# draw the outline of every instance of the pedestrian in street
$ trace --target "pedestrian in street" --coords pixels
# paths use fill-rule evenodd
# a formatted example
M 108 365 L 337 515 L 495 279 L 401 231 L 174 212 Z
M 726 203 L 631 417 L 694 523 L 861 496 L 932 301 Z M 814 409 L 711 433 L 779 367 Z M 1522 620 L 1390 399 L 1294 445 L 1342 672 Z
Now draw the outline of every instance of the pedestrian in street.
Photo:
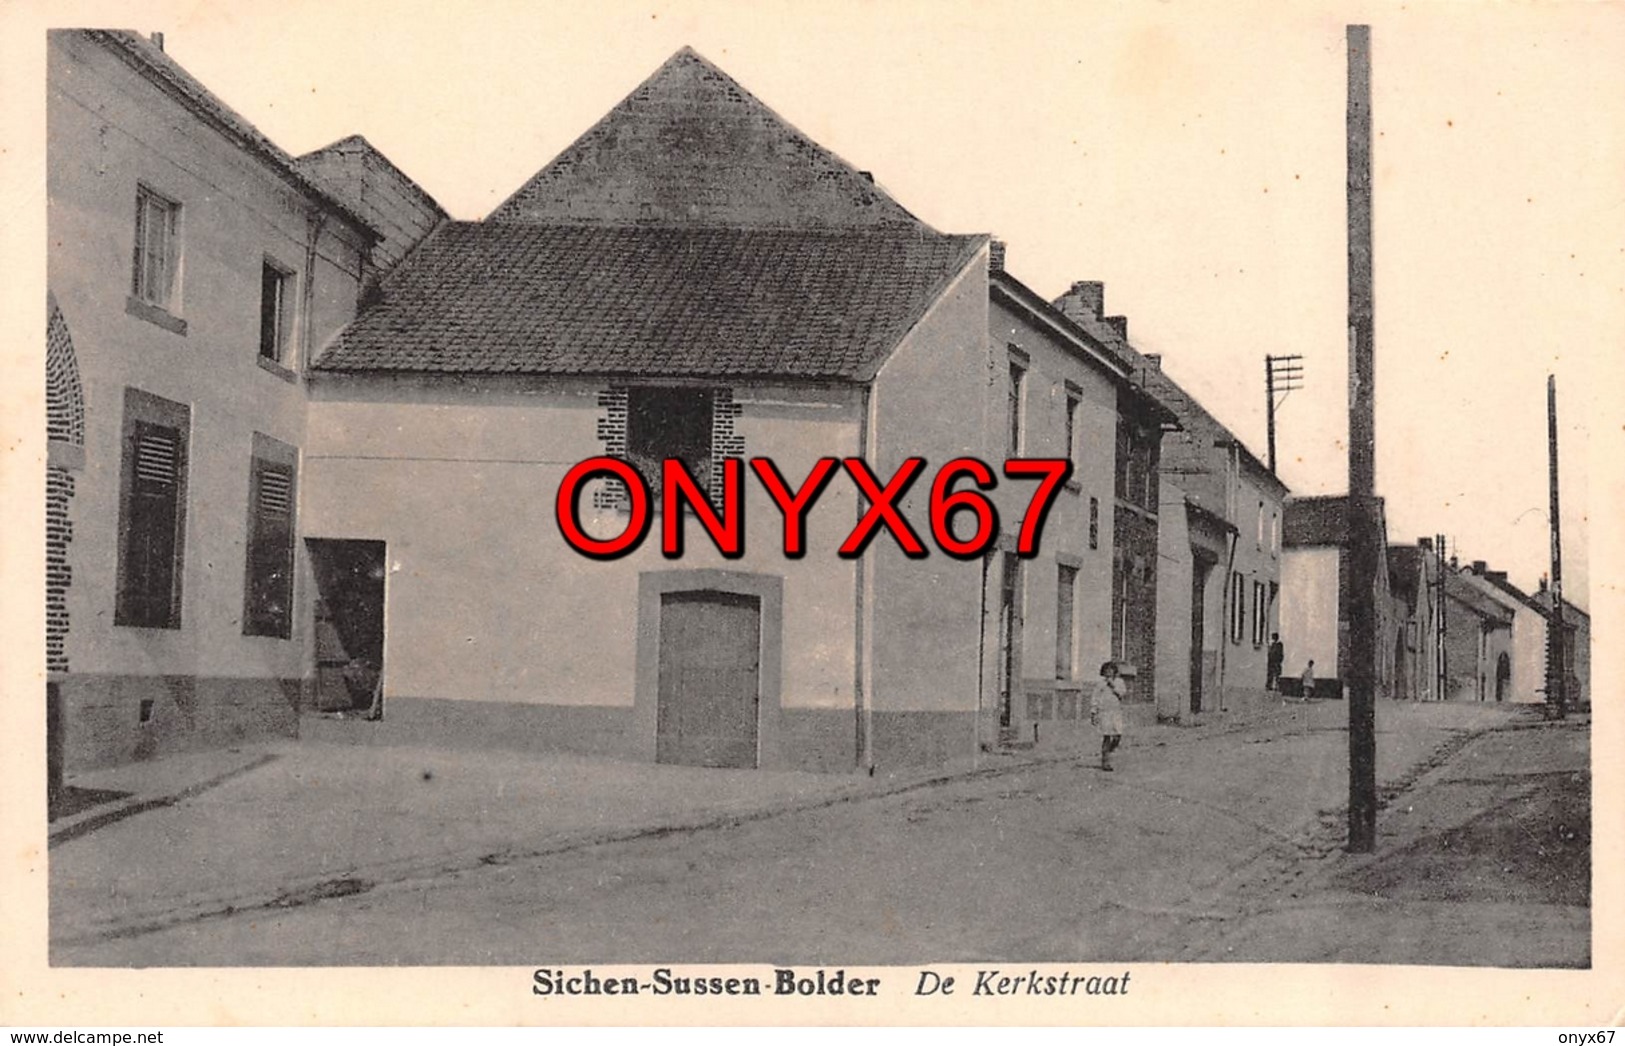
M 1097 684 L 1091 699 L 1090 721 L 1102 732 L 1101 749 L 1101 769 L 1112 772 L 1111 755 L 1120 745 L 1125 726 L 1121 700 L 1126 691 L 1115 662 L 1108 660 L 1101 665 L 1100 671 L 1101 681 Z
M 1267 669 L 1266 690 L 1271 691 L 1279 689 L 1280 679 L 1284 664 L 1284 645 L 1281 641 L 1278 633 L 1272 633 L 1267 655 Z
M 1315 686 L 1315 675 L 1314 670 L 1315 662 L 1311 659 L 1307 664 L 1302 676 L 1301 687 L 1303 700 L 1307 701 L 1313 697 Z

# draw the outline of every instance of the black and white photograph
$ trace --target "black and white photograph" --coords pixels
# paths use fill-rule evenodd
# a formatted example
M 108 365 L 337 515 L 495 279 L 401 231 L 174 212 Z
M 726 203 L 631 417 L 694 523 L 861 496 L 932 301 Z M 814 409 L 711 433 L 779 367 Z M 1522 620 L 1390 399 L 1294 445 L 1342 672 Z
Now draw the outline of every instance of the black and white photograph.
M 1617 4 L 735 3 L 16 6 L 5 13 L 6 185 L 26 213 L 6 234 L 4 529 L 8 931 L 17 1023 L 77 1003 L 166 1023 L 1538 1023 L 1618 1023 L 1621 944 L 1617 529 L 1625 367 L 1625 8 Z M 305 1005 L 196 988 L 278 984 Z

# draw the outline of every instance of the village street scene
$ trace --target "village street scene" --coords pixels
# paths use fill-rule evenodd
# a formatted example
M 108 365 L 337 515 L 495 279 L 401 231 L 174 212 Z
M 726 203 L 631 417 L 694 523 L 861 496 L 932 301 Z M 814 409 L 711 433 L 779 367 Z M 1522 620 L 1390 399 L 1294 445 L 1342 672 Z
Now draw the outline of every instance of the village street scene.
M 1386 374 L 1453 365 L 1444 341 L 1417 348 L 1382 324 L 1421 280 L 1385 282 L 1389 167 L 1382 36 L 1341 24 L 1323 28 L 1296 71 L 1326 103 L 1315 169 L 1275 172 L 1277 195 L 1314 180 L 1337 215 L 1279 249 L 1314 250 L 1331 273 L 1329 322 L 1233 324 L 1246 374 L 1206 371 L 1140 290 L 1116 291 L 1117 254 L 1077 245 L 1036 274 L 994 216 L 912 203 L 892 174 L 823 141 L 852 95 L 778 96 L 734 69 L 734 54 L 663 43 L 591 112 L 561 122 L 522 175 L 455 206 L 364 126 L 321 144 L 283 141 L 187 62 L 179 33 L 57 29 L 47 39 L 46 670 L 50 963 L 73 967 L 1174 961 L 1588 968 L 1592 961 L 1591 661 L 1582 372 L 1517 341 L 1521 367 L 1439 371 L 1521 404 L 1490 422 L 1476 400 Z M 1089 187 L 1053 185 L 1047 207 L 1087 207 Z M 1116 128 L 1059 132 L 1110 153 Z

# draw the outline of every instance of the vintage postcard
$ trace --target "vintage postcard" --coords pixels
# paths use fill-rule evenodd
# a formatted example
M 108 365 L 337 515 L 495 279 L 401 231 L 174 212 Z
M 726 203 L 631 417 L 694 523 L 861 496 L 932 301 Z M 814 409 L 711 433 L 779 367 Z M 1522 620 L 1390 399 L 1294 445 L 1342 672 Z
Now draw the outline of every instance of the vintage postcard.
M 855 3 L 14 5 L 4 9 L 5 447 L 5 963 L 0 1018 L 10 1025 L 173 1024 L 1618 1024 L 1621 1005 L 1619 550 L 1625 279 L 1625 12 L 1620 4 Z

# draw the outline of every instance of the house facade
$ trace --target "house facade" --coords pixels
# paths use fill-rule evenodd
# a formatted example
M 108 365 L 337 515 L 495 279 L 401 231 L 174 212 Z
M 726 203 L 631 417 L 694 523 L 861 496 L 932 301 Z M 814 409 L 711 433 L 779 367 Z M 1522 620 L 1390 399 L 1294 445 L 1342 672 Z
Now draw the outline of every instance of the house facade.
M 1510 598 L 1511 629 L 1506 652 L 1508 657 L 1504 679 L 1500 676 L 1502 665 L 1496 664 L 1495 687 L 1496 699 L 1520 703 L 1539 704 L 1546 700 L 1546 652 L 1549 624 L 1546 608 L 1532 596 L 1510 582 L 1506 572 L 1490 570 L 1484 561 L 1474 561 L 1470 568 L 1472 574 Z
M 53 764 L 73 769 L 253 736 L 294 733 L 306 663 L 308 573 L 296 539 L 306 412 L 298 374 L 325 339 L 351 319 L 377 233 L 363 216 L 301 172 L 295 161 L 197 84 L 152 41 L 123 32 L 57 31 L 48 38 L 48 407 L 49 445 L 47 637 Z
M 336 634 L 361 637 L 381 676 L 382 722 L 321 727 L 443 742 L 577 749 L 697 765 L 844 770 L 943 760 L 974 752 L 999 705 L 997 583 L 1011 571 L 1021 514 L 1007 511 L 998 553 L 972 559 L 909 552 L 883 527 L 859 556 L 837 552 L 874 502 L 844 466 L 830 473 L 805 516 L 804 552 L 786 555 L 786 517 L 746 459 L 767 459 L 789 492 L 800 491 L 824 459 L 860 458 L 883 485 L 919 457 L 927 470 L 891 503 L 925 536 L 935 469 L 956 458 L 1000 459 L 1010 355 L 990 347 L 987 238 L 941 235 L 908 213 L 865 175 L 805 138 L 713 65 L 685 48 L 482 222 L 444 223 L 380 284 L 374 301 L 319 359 L 312 373 L 305 530 Z M 591 540 L 611 540 L 638 524 L 624 479 L 595 474 L 571 496 L 559 493 L 576 464 L 604 456 L 632 462 L 650 493 L 648 538 L 612 558 L 587 555 L 566 540 L 557 514 L 569 512 Z M 705 502 L 720 511 L 732 461 L 739 466 L 743 549 L 722 552 L 691 508 L 664 507 L 665 458 L 683 460 Z M 683 528 L 681 556 L 662 552 L 665 527 Z
M 1567 704 L 1572 708 L 1589 708 L 1591 703 L 1590 670 L 1591 622 L 1589 613 L 1564 598 L 1561 617 L 1565 641 L 1561 650 L 1562 671 L 1565 675 Z M 1546 623 L 1546 639 L 1542 662 L 1545 666 L 1544 686 L 1548 692 L 1553 688 L 1559 662 L 1552 643 L 1557 617 L 1553 612 L 1557 601 L 1556 595 L 1543 577 L 1532 599 L 1542 610 Z
M 1284 504 L 1280 632 L 1287 656 L 1283 674 L 1290 681 L 1300 677 L 1311 659 L 1315 661 L 1316 696 L 1342 695 L 1350 673 L 1349 623 L 1344 614 L 1351 568 L 1347 521 L 1348 503 L 1345 495 L 1292 498 Z M 1371 596 L 1376 609 L 1376 666 L 1375 691 L 1378 696 L 1396 697 L 1401 694 L 1400 671 L 1414 681 L 1419 659 L 1411 658 L 1408 600 L 1395 598 L 1391 590 L 1391 567 L 1382 499 L 1378 498 L 1376 508 L 1380 538 L 1377 561 L 1384 566 L 1375 573 Z M 1414 644 L 1425 653 L 1425 645 L 1419 636 Z
M 1487 702 L 1504 701 L 1513 699 L 1514 657 L 1514 628 L 1519 606 L 1518 599 L 1482 577 L 1482 562 L 1477 570 L 1452 565 L 1445 575 L 1446 609 L 1445 651 L 1446 671 L 1445 699 Z
M 998 614 L 996 735 L 1007 741 L 1072 740 L 1087 730 L 1088 697 L 1104 660 L 1116 661 L 1129 683 L 1131 697 L 1149 704 L 1155 665 L 1155 644 L 1138 641 L 1155 633 L 1155 525 L 1154 502 L 1156 449 L 1169 414 L 1132 381 L 1128 364 L 1004 269 L 1001 250 L 990 277 L 990 336 L 994 351 L 1006 353 L 1003 457 L 1063 458 L 1072 463 L 1071 476 L 1049 513 L 1039 554 L 1028 560 L 1002 553 L 991 593 Z M 1014 488 L 997 492 L 1001 518 L 1020 522 L 1030 490 Z M 1149 515 L 1149 541 L 1140 523 Z
M 1389 589 L 1396 628 L 1393 637 L 1393 697 L 1400 700 L 1439 701 L 1444 667 L 1441 641 L 1446 622 L 1441 609 L 1442 561 L 1433 538 L 1422 537 L 1414 545 L 1388 545 Z
M 1058 309 L 1102 340 L 1129 366 L 1134 381 L 1170 412 L 1162 438 L 1148 426 L 1126 426 L 1119 436 L 1119 459 L 1130 461 L 1115 509 L 1119 526 L 1134 534 L 1122 562 L 1122 588 L 1156 610 L 1154 618 L 1126 614 L 1120 633 L 1127 642 L 1155 648 L 1155 671 L 1141 683 L 1140 697 L 1153 702 L 1159 719 L 1183 719 L 1203 712 L 1254 707 L 1266 700 L 1267 651 L 1278 621 L 1281 586 L 1281 525 L 1286 486 L 1227 428 L 1163 370 L 1160 358 L 1139 353 L 1129 341 L 1125 317 L 1105 315 L 1103 284 L 1081 280 L 1055 302 Z

